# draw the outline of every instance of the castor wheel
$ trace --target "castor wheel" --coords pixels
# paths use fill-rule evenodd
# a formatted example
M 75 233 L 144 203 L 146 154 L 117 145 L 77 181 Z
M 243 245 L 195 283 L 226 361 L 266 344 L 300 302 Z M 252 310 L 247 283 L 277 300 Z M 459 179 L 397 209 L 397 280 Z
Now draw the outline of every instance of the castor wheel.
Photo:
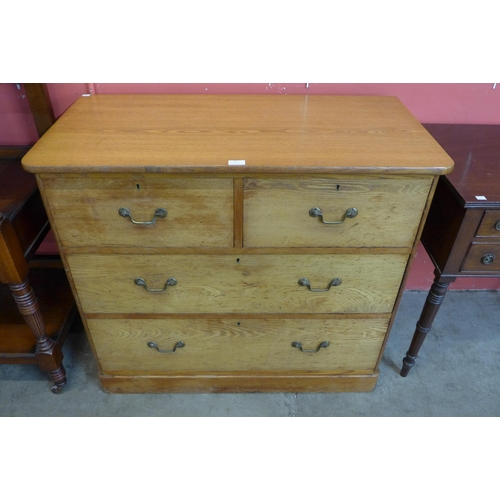
M 64 384 L 57 384 L 53 385 L 51 389 L 52 393 L 56 394 L 60 394 L 64 388 L 66 384 L 67 383 L 62 383 Z

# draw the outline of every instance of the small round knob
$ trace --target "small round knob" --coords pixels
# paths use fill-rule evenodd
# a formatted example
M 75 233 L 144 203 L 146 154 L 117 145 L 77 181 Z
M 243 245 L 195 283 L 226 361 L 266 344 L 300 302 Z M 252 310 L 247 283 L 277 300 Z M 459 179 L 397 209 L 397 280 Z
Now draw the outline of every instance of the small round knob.
M 484 265 L 488 265 L 492 263 L 494 261 L 495 257 L 495 255 L 491 254 L 487 254 L 482 257 L 481 261 Z
M 498 231 L 500 231 L 500 220 L 498 221 L 497 221 L 495 225 L 495 229 Z

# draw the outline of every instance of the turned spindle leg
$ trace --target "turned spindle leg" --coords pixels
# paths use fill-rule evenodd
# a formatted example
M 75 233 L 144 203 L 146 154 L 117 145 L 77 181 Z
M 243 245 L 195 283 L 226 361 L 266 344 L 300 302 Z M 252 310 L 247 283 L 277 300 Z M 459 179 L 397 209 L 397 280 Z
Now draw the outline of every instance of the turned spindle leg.
M 400 374 L 402 377 L 406 377 L 411 369 L 414 365 L 419 351 L 428 333 L 431 329 L 434 319 L 444 299 L 449 284 L 455 279 L 440 282 L 440 277 L 437 275 L 429 292 L 420 317 L 417 323 L 413 338 L 410 346 L 403 360 L 403 365 Z
M 35 336 L 37 341 L 35 355 L 39 366 L 42 370 L 48 372 L 49 379 L 55 383 L 52 389 L 53 394 L 61 392 L 66 383 L 66 373 L 62 363 L 63 355 L 60 345 L 47 336 L 44 323 L 36 297 L 27 277 L 21 284 L 8 284 L 19 310 Z

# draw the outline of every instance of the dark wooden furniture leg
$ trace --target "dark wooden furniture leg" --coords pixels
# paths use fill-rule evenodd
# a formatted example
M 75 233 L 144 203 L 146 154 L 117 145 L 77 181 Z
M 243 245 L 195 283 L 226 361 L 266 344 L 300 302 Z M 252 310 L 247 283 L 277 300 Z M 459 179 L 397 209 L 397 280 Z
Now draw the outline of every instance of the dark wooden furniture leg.
M 17 306 L 37 340 L 35 355 L 40 369 L 47 372 L 50 380 L 54 382 L 52 389 L 52 393 L 60 393 L 66 384 L 66 373 L 62 363 L 63 355 L 60 345 L 47 336 L 44 323 L 36 297 L 27 277 L 21 284 L 8 284 Z
M 441 279 L 441 276 L 435 272 L 436 277 L 428 295 L 420 317 L 417 323 L 413 338 L 409 348 L 403 360 L 403 365 L 400 374 L 402 377 L 406 377 L 411 369 L 414 365 L 419 351 L 427 335 L 431 328 L 436 315 L 443 301 L 449 285 L 456 278 L 449 278 Z
M 41 369 L 48 372 L 48 376 L 54 383 L 52 393 L 60 393 L 66 383 L 66 374 L 62 363 L 63 355 L 60 345 L 47 336 L 44 323 L 36 297 L 27 277 L 29 268 L 10 220 L 5 218 L 0 214 L 0 272 L 0 282 L 7 283 L 12 293 L 17 306 L 37 340 L 35 356 Z

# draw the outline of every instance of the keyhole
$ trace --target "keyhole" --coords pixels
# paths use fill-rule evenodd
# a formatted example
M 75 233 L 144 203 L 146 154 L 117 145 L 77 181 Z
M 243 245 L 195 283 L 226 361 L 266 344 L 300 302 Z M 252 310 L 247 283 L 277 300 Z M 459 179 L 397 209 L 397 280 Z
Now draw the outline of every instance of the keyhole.
M 337 185 L 336 188 L 337 191 L 341 190 L 340 189 L 340 185 Z
M 236 261 L 237 264 L 241 263 L 240 262 L 240 258 L 237 258 Z
M 137 184 L 136 185 L 137 190 L 140 190 L 140 186 L 141 185 Z
M 239 323 L 238 321 L 237 326 L 240 327 L 241 325 L 240 321 Z

